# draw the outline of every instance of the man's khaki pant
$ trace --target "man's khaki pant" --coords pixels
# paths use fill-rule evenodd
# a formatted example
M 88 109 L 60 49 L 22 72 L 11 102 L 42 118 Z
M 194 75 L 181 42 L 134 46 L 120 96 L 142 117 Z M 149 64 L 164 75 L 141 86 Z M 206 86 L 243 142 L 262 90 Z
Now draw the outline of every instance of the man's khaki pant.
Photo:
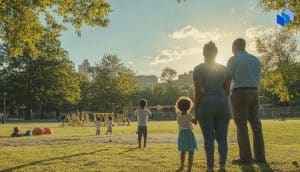
M 239 90 L 233 91 L 231 97 L 230 95 L 232 113 L 233 113 L 235 123 L 237 127 L 237 137 L 239 148 L 239 153 L 241 161 L 252 162 L 252 157 L 249 138 L 248 132 L 247 121 L 249 121 L 253 134 L 253 146 L 254 158 L 259 161 L 265 161 L 265 156 L 264 141 L 262 131 L 262 127 L 261 123 L 259 119 L 259 113 L 258 94 L 258 90 L 254 89 L 243 89 Z

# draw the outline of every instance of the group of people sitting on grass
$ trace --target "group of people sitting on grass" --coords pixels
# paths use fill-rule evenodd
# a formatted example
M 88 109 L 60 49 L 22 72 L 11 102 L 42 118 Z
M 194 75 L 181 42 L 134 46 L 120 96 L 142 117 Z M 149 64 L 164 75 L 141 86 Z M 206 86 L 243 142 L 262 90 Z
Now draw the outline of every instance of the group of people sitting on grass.
M 260 61 L 254 56 L 245 52 L 246 42 L 243 38 L 237 38 L 232 45 L 232 51 L 234 56 L 229 59 L 227 66 L 224 66 L 215 62 L 218 50 L 214 42 L 210 41 L 209 43 L 205 44 L 203 50 L 204 62 L 196 66 L 194 70 L 193 77 L 195 89 L 195 117 L 190 113 L 193 107 L 193 103 L 191 99 L 187 97 L 181 97 L 176 101 L 177 121 L 179 129 L 178 142 L 178 150 L 181 152 L 180 157 L 180 167 L 177 171 L 183 171 L 186 153 L 188 152 L 188 167 L 187 171 L 191 171 L 193 162 L 193 156 L 198 147 L 193 131 L 193 124 L 199 123 L 204 141 L 204 146 L 207 162 L 207 172 L 214 172 L 214 141 L 216 140 L 218 144 L 219 160 L 219 171 L 226 171 L 227 151 L 228 153 L 227 135 L 230 118 L 232 113 L 237 129 L 237 138 L 239 149 L 239 159 L 234 159 L 231 164 L 244 165 L 251 165 L 253 162 L 258 163 L 266 163 L 264 142 L 261 122 L 259 118 L 258 87 L 260 81 L 261 69 Z M 146 147 L 147 139 L 147 121 L 151 113 L 147 108 L 147 101 L 143 99 L 139 102 L 140 108 L 135 111 L 138 121 L 138 143 L 140 148 L 142 135 L 144 139 L 144 147 Z M 253 131 L 253 145 L 254 159 L 252 156 L 247 125 L 248 120 Z

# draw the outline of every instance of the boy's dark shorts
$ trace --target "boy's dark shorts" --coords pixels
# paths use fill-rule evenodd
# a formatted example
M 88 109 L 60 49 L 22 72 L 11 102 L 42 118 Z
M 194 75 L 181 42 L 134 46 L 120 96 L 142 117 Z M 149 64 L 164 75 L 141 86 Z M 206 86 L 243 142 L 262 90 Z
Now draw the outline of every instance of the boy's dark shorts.
M 142 136 L 147 137 L 147 126 L 138 126 L 138 135 L 140 136 L 144 135 Z

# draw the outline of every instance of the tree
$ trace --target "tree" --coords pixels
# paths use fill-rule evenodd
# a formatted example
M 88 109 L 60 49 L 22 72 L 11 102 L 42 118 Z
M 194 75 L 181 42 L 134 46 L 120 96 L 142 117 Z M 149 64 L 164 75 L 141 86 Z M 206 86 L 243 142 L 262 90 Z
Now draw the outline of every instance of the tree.
M 176 70 L 173 69 L 169 67 L 165 67 L 162 71 L 161 75 L 160 76 L 161 81 L 166 82 L 168 83 L 172 81 L 176 78 L 177 74 Z
M 130 98 L 129 98 L 132 94 L 138 87 L 138 81 L 135 79 L 133 71 L 125 66 L 121 61 L 116 55 L 105 55 L 102 59 L 101 63 L 94 68 L 93 67 L 95 78 L 93 82 L 92 82 L 88 92 L 90 95 L 91 100 L 90 105 L 90 109 L 93 110 L 112 111 L 110 110 L 120 109 L 124 105 L 128 103 Z
M 76 72 L 72 63 L 67 58 L 55 59 L 38 58 L 34 61 L 29 57 L 21 57 L 17 58 L 11 58 L 7 68 L 8 76 L 5 78 L 7 82 L 4 88 L 2 87 L 8 94 L 11 101 L 11 105 L 15 106 L 16 108 L 24 106 L 26 109 L 26 119 L 31 119 L 31 110 L 40 110 L 40 117 L 43 117 L 44 111 L 46 110 L 58 108 L 65 104 L 76 104 L 80 98 L 80 83 L 81 77 Z
M 6 44 L 2 44 L 0 58 L 2 62 L 2 72 L 1 89 L 7 92 L 11 101 L 10 103 L 16 107 L 26 107 L 26 119 L 31 119 L 31 110 L 40 110 L 40 115 L 43 116 L 43 112 L 48 108 L 59 107 L 66 103 L 75 104 L 79 101 L 80 95 L 80 82 L 81 78 L 75 71 L 73 64 L 68 58 L 67 52 L 61 48 L 61 43 L 59 39 L 60 34 L 50 27 L 45 28 L 47 32 L 43 35 L 41 40 L 36 45 L 40 52 L 40 57 L 33 58 L 29 55 L 28 48 L 23 48 L 23 56 L 15 57 L 11 57 L 9 46 Z
M 290 102 L 294 97 L 300 93 L 299 88 L 294 88 L 295 83 L 300 80 L 300 72 L 298 63 L 296 62 L 296 58 L 299 54 L 299 51 L 297 49 L 297 45 L 296 34 L 284 29 L 274 29 L 269 32 L 261 35 L 263 36 L 256 38 L 256 42 L 257 50 L 259 54 L 262 65 L 262 79 L 261 86 L 263 90 L 269 92 L 273 95 L 276 95 L 281 103 L 286 102 Z
M 80 36 L 80 30 L 83 25 L 106 27 L 109 21 L 107 17 L 110 12 L 112 11 L 109 3 L 105 0 L 82 0 L 78 1 L 62 0 L 40 0 L 36 1 L 32 0 L 25 1 L 13 0 L 8 1 L 0 1 L 0 33 L 1 41 L 7 46 L 8 52 L 10 57 L 17 57 L 28 56 L 32 58 L 40 57 L 43 51 L 37 44 L 46 36 L 55 36 L 46 31 L 51 28 L 53 34 L 57 34 L 66 29 L 66 25 L 72 25 L 75 29 L 77 34 Z
M 279 11 L 289 9 L 293 11 L 295 15 L 294 20 L 295 18 L 295 21 L 290 23 L 288 26 L 289 29 L 300 29 L 300 4 L 298 0 L 259 0 L 259 5 L 261 8 L 267 12 L 274 11 Z

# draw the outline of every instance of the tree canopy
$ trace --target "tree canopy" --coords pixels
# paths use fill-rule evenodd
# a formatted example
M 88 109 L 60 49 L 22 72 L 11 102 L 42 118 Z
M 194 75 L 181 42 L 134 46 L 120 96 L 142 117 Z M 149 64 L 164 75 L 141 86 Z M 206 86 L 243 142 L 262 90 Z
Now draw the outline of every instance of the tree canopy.
M 105 55 L 97 66 L 93 68 L 94 78 L 90 86 L 85 88 L 86 100 L 81 100 L 90 102 L 89 107 L 91 110 L 95 110 L 100 111 L 98 110 L 106 111 L 115 110 L 119 108 L 128 103 L 130 95 L 138 88 L 138 83 L 134 76 L 134 74 L 132 70 L 124 66 L 120 59 L 115 55 Z
M 0 1 L 0 35 L 2 43 L 6 44 L 7 48 L 7 52 L 12 57 L 28 56 L 34 58 L 41 56 L 43 51 L 41 48 L 41 40 L 46 37 L 49 39 L 55 38 L 59 35 L 61 31 L 65 30 L 67 24 L 72 25 L 79 36 L 82 25 L 106 27 L 109 21 L 107 17 L 110 12 L 112 11 L 109 3 L 105 0 L 82 0 L 78 1 L 64 0 L 30 0 L 26 1 L 14 0 L 6 0 L 4 1 Z
M 162 71 L 160 77 L 161 81 L 166 82 L 170 82 L 174 80 L 177 76 L 177 71 L 169 67 L 165 67 Z
M 285 29 L 274 29 L 265 33 L 256 39 L 256 44 L 259 55 L 262 65 L 262 89 L 278 97 L 280 102 L 289 102 L 296 96 L 300 94 L 299 88 L 295 88 L 295 84 L 300 80 L 300 75 L 299 62 L 296 61 L 296 57 L 299 56 L 299 52 L 297 49 L 297 44 L 296 35 Z
M 267 12 L 272 11 L 279 11 L 289 9 L 293 11 L 295 16 L 294 19 L 296 21 L 290 23 L 288 26 L 289 29 L 300 29 L 300 2 L 297 0 L 259 0 L 259 6 L 264 10 Z

